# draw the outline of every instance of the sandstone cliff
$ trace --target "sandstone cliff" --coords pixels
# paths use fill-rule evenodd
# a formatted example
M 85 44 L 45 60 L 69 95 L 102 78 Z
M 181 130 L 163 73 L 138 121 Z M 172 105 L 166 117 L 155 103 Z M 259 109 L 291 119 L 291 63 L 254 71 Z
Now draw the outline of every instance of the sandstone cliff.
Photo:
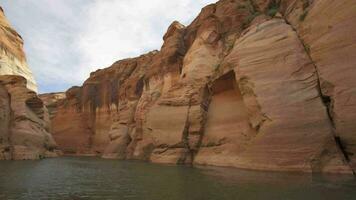
M 36 86 L 31 73 L 26 64 L 25 57 L 22 46 L 23 42 L 21 38 L 10 26 L 4 16 L 2 9 L 0 7 L 0 160 L 8 160 L 37 159 L 47 157 L 54 157 L 59 153 L 56 149 L 56 144 L 49 132 L 50 127 L 48 111 L 43 102 L 36 94 Z
M 25 54 L 23 50 L 23 40 L 19 34 L 11 27 L 9 23 L 5 17 L 3 9 L 0 6 L 0 75 L 18 75 L 27 78 L 27 87 L 33 91 L 37 92 L 37 86 L 31 71 L 27 65 Z
M 40 98 L 46 106 L 46 107 L 48 110 L 50 119 L 53 119 L 56 114 L 57 110 L 58 103 L 62 100 L 66 98 L 66 97 L 65 93 L 61 92 L 57 92 L 59 93 L 53 93 L 43 94 L 39 95 Z
M 26 79 L 20 76 L 8 75 L 2 75 L 0 78 L 0 154 L 0 160 L 7 160 L 11 159 L 15 160 L 34 159 L 57 156 L 56 144 L 48 130 L 49 130 L 49 118 L 47 110 L 42 100 L 38 97 L 36 93 L 30 90 L 26 86 Z
M 220 0 L 215 4 L 207 5 L 190 25 L 186 27 L 177 22 L 172 23 L 164 37 L 164 43 L 160 51 L 153 51 L 141 56 L 116 62 L 108 68 L 93 72 L 81 87 L 73 87 L 66 92 L 66 98 L 59 101 L 52 108 L 55 113 L 52 118 L 53 134 L 59 146 L 65 153 L 99 155 L 105 158 L 136 159 L 160 163 L 193 164 L 224 166 L 263 170 L 351 173 L 356 169 L 356 126 L 354 122 L 356 118 L 356 83 L 353 77 L 356 77 L 355 36 L 356 4 L 351 0 Z

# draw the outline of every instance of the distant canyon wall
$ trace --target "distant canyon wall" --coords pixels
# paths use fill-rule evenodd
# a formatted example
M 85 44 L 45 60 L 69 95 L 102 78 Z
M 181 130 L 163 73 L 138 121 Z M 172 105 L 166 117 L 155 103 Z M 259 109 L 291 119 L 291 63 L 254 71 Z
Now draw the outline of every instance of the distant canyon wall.
M 353 173 L 356 169 L 356 80 L 356 56 L 356 36 L 356 4 L 351 0 L 221 0 L 204 8 L 196 19 L 186 27 L 177 22 L 172 23 L 163 38 L 164 43 L 160 51 L 153 51 L 138 57 L 119 61 L 107 68 L 93 72 L 81 87 L 71 87 L 65 94 L 51 94 L 63 96 L 52 101 L 49 94 L 44 95 L 51 109 L 52 132 L 59 147 L 64 153 L 78 155 L 99 155 L 105 158 L 118 159 L 136 159 L 159 163 L 192 164 L 226 166 L 260 170 Z

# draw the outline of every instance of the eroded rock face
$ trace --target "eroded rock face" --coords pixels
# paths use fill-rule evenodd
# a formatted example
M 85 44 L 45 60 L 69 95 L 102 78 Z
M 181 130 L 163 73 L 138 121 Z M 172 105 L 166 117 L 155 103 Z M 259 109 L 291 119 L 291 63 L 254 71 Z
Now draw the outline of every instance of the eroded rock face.
M 23 40 L 19 34 L 11 27 L 5 16 L 2 8 L 0 6 L 0 75 L 17 75 L 25 77 L 27 80 L 27 87 L 33 91 L 37 92 L 37 86 L 35 80 L 31 71 L 27 65 L 25 54 L 23 50 Z
M 350 173 L 354 170 L 354 125 L 353 92 L 354 88 L 353 73 L 355 47 L 354 43 L 355 27 L 351 24 L 355 17 L 356 9 L 351 0 L 337 2 L 318 0 L 311 1 L 237 0 L 222 0 L 204 8 L 197 18 L 187 28 L 175 21 L 168 29 L 164 37 L 164 43 L 160 51 L 154 51 L 139 57 L 116 62 L 111 67 L 93 72 L 81 87 L 74 87 L 66 92 L 66 98 L 56 102 L 56 111 L 52 116 L 53 134 L 61 149 L 66 153 L 100 155 L 105 158 L 136 159 L 160 163 L 193 164 L 224 166 L 263 170 Z M 334 13 L 332 4 L 339 8 L 334 16 L 327 13 Z
M 0 160 L 11 159 L 9 137 L 10 133 L 9 131 L 11 118 L 10 99 L 10 97 L 6 89 L 3 85 L 0 85 Z
M 62 92 L 57 92 L 59 93 L 51 93 L 39 95 L 39 96 L 46 106 L 48 110 L 50 119 L 54 119 L 52 118 L 56 115 L 59 102 L 64 99 L 66 98 L 66 94 Z
M 23 41 L 21 37 L 9 24 L 5 17 L 2 9 L 0 7 L 0 160 L 7 160 L 11 159 L 15 160 L 34 159 L 57 156 L 59 152 L 56 148 L 56 144 L 49 132 L 50 126 L 50 121 L 47 109 L 44 105 L 43 101 L 37 96 L 36 92 L 37 88 L 31 72 L 27 66 L 25 55 L 23 49 Z
M 48 157 L 53 157 L 58 155 L 59 151 L 56 150 L 56 144 L 49 132 L 49 118 L 46 107 L 44 105 L 42 100 L 38 97 L 36 93 L 26 87 L 26 79 L 20 76 L 8 75 L 2 75 L 0 78 L 0 116 L 1 120 L 0 127 L 0 159 L 26 160 L 27 159 L 38 159 Z
M 343 155 L 335 142 L 332 127 L 318 90 L 318 75 L 310 59 L 296 33 L 283 19 L 274 19 L 252 25 L 248 31 L 236 41 L 235 46 L 231 52 L 224 60 L 224 66 L 233 67 L 236 74 L 239 87 L 242 92 L 244 103 L 251 116 L 250 123 L 257 132 L 257 136 L 250 141 L 247 149 L 237 156 L 236 163 L 240 167 L 275 170 L 282 168 L 286 170 L 293 170 L 316 171 L 323 170 L 339 172 L 343 170 L 350 171 L 349 167 L 345 164 Z
M 315 1 L 307 6 L 301 16 L 299 23 L 293 24 L 296 28 L 300 37 L 303 41 L 306 48 L 314 64 L 318 71 L 321 91 L 325 105 L 328 109 L 328 113 L 334 129 L 335 134 L 341 145 L 344 149 L 345 156 L 350 160 L 354 170 L 356 170 L 356 137 L 355 133 L 356 129 L 355 118 L 356 120 L 356 93 L 355 82 L 356 72 L 355 66 L 356 60 L 355 54 L 356 48 L 356 38 L 353 36 L 356 32 L 356 27 L 354 23 L 356 19 L 356 6 L 354 1 L 343 0 L 339 1 L 321 0 L 313 0 Z M 333 13 L 331 16 L 327 13 Z
M 245 150 L 251 139 L 256 136 L 256 129 L 251 128 L 247 105 L 245 103 L 240 89 L 237 83 L 234 72 L 230 71 L 217 79 L 212 83 L 211 92 L 211 100 L 205 126 L 204 136 L 198 153 L 194 159 L 194 163 L 199 164 L 204 164 L 225 166 L 229 165 L 234 166 L 235 158 Z

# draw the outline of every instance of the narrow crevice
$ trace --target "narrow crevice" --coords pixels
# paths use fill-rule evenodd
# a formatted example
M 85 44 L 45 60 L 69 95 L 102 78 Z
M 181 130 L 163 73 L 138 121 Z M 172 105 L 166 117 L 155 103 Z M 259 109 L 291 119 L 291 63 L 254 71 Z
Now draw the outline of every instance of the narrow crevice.
M 350 159 L 347 152 L 346 151 L 343 143 L 342 142 L 340 137 L 338 136 L 334 136 L 335 141 L 338 146 L 342 152 L 347 162 L 350 162 Z
M 317 85 L 316 87 L 318 91 L 319 96 L 326 110 L 326 113 L 328 117 L 332 130 L 332 136 L 334 139 L 336 145 L 339 150 L 342 154 L 346 163 L 347 163 L 351 170 L 354 175 L 356 175 L 356 173 L 352 167 L 350 161 L 350 159 L 347 152 L 345 147 L 342 142 L 341 138 L 338 135 L 336 131 L 335 123 L 334 121 L 332 107 L 333 109 L 333 102 L 331 97 L 323 93 L 321 81 L 320 74 L 317 67 L 310 54 L 310 49 L 309 45 L 306 44 L 300 36 L 298 32 L 288 21 L 284 16 L 284 18 L 285 22 L 289 25 L 296 34 L 297 37 L 300 42 L 303 46 L 305 52 L 314 68 L 315 72 L 312 74 L 315 74 L 317 81 L 316 80 Z
M 202 144 L 204 136 L 207 120 L 208 110 L 209 112 L 209 107 L 211 102 L 212 94 L 211 87 L 210 89 L 207 83 L 204 88 L 204 94 L 203 99 L 200 105 L 201 112 L 202 112 L 201 114 L 203 118 L 203 119 L 201 122 L 201 128 L 199 136 L 200 136 L 198 141 L 195 145 L 195 147 L 192 151 L 191 157 L 192 161 L 193 164 L 195 157 L 198 153 Z
M 193 165 L 195 157 L 198 153 L 201 146 L 202 146 L 202 142 L 204 135 L 206 120 L 210 102 L 211 94 L 208 86 L 206 85 L 203 90 L 203 95 L 202 100 L 199 105 L 192 103 L 192 95 L 189 99 L 187 114 L 185 125 L 184 129 L 182 133 L 182 145 L 185 150 L 177 162 L 177 164 Z M 196 114 L 200 115 L 201 118 L 199 122 L 200 124 L 199 130 L 191 130 L 192 126 L 197 119 L 193 116 Z M 191 108 L 194 106 L 199 106 L 199 113 L 194 113 L 198 111 Z
M 334 129 L 335 129 L 335 125 L 332 114 L 332 104 L 331 97 L 326 95 L 323 95 L 321 89 L 320 85 L 320 81 L 318 77 L 318 86 L 318 87 L 320 95 L 321 98 L 323 103 L 326 108 L 328 117 L 333 128 Z
M 189 118 L 191 106 L 191 98 L 193 97 L 190 97 L 190 98 L 187 110 L 187 115 L 185 123 L 185 126 L 182 135 L 182 139 L 183 147 L 185 150 L 185 151 L 178 160 L 177 163 L 178 164 L 187 164 L 186 161 L 188 156 L 193 157 L 192 154 L 193 154 L 190 148 L 189 143 L 189 131 L 190 125 Z M 193 162 L 193 160 L 191 160 L 191 165 Z
M 8 133 L 8 142 L 9 146 L 10 158 L 8 159 L 13 160 L 14 160 L 14 148 L 12 138 L 12 127 L 14 124 L 14 115 L 13 111 L 11 107 L 12 97 L 10 93 L 9 94 L 9 99 L 10 113 L 10 117 Z

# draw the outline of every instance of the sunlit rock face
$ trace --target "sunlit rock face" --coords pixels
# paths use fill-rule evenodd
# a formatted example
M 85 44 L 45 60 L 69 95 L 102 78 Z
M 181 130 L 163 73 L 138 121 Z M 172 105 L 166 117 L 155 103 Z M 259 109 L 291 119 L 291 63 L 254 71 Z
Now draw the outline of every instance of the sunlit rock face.
M 188 27 L 174 21 L 163 38 L 164 42 L 160 51 L 154 51 L 138 57 L 119 61 L 107 68 L 93 72 L 81 87 L 73 87 L 66 92 L 66 97 L 56 103 L 56 111 L 52 118 L 54 138 L 64 153 L 97 155 L 113 159 L 135 159 L 161 163 L 226 166 L 260 170 L 352 173 L 355 169 L 355 109 L 355 67 L 356 61 L 352 52 L 356 52 L 355 39 L 356 30 L 354 25 L 356 9 L 352 0 L 333 1 L 315 0 L 280 1 L 274 0 L 221 0 L 214 4 L 208 5 Z
M 0 75 L 18 75 L 27 78 L 27 87 L 33 91 L 37 92 L 37 86 L 35 80 L 31 71 L 27 65 L 25 54 L 23 50 L 23 40 L 19 34 L 11 27 L 5 16 L 4 12 L 0 6 Z

